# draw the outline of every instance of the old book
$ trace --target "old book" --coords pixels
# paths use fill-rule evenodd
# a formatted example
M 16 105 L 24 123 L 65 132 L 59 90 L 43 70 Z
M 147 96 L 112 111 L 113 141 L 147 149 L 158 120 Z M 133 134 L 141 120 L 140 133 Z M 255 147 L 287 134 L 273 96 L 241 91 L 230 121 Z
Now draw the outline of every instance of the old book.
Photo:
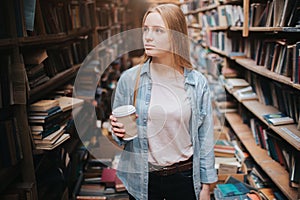
M 283 27 L 285 27 L 286 26 L 288 22 L 288 18 L 291 14 L 293 7 L 294 9 L 295 3 L 298 1 L 292 0 L 285 0 L 284 2 L 284 6 L 282 11 L 282 15 L 280 21 L 280 25 L 278 26 Z
M 84 102 L 84 100 L 76 98 L 69 97 L 65 96 L 61 97 L 60 97 L 57 99 L 59 103 L 59 105 L 61 108 L 63 112 L 70 110 L 73 108 L 77 107 L 83 104 Z
M 239 101 L 252 100 L 257 100 L 258 98 L 257 94 L 254 92 L 251 86 L 246 87 L 241 89 L 236 90 L 233 94 Z
M 300 83 L 299 79 L 300 73 L 300 40 L 298 43 L 297 41 L 293 50 L 294 51 L 293 53 L 293 57 L 294 63 L 293 61 L 292 76 L 292 80 L 293 82 L 298 84 Z
M 238 89 L 239 89 L 249 86 L 249 84 L 245 79 L 239 78 L 227 78 L 225 82 L 225 87 L 229 90 L 233 92 Z
M 276 0 L 272 1 L 274 2 L 273 12 L 274 12 L 273 22 L 273 26 L 275 27 L 279 27 L 280 26 L 280 22 L 282 15 L 282 14 L 284 7 L 284 0 Z
M 61 128 L 60 127 L 58 124 L 56 124 L 47 129 L 41 131 L 37 130 L 37 128 L 30 126 L 31 128 L 31 134 L 32 134 L 34 139 L 42 139 L 48 136 Z
M 36 145 L 36 149 L 47 150 L 52 150 L 63 143 L 64 142 L 70 138 L 70 135 L 66 133 L 65 133 L 53 144 L 38 144 Z
M 35 145 L 36 144 L 51 144 L 55 143 L 58 138 L 64 133 L 64 130 L 65 126 L 60 127 L 58 130 L 57 130 L 45 136 L 41 135 L 43 137 L 41 138 L 36 137 L 33 135 Z M 36 136 L 41 136 L 39 135 L 38 135 Z
M 264 199 L 269 199 L 267 200 L 272 199 L 276 199 L 274 193 L 273 194 L 273 189 L 271 188 L 266 188 L 268 187 L 259 189 L 259 193 L 263 198 Z
M 58 106 L 59 106 L 59 101 L 57 100 L 45 99 L 47 100 L 43 100 L 37 101 L 37 102 L 30 105 L 29 108 L 30 111 L 44 111 L 48 110 L 53 107 Z
M 25 52 L 24 56 L 23 54 L 24 59 L 24 63 L 27 64 L 31 64 L 31 65 L 35 64 L 38 65 L 42 63 L 47 57 L 48 59 L 48 55 L 46 50 L 44 49 L 38 49 L 34 51 Z
M 269 123 L 273 125 L 277 125 L 290 124 L 294 123 L 294 120 L 290 117 L 284 114 L 284 113 L 279 112 L 277 113 L 272 113 L 263 115 L 263 118 Z
M 29 114 L 31 116 L 48 116 L 59 110 L 60 108 L 59 106 L 55 106 L 47 110 L 43 111 L 30 111 Z
M 226 183 L 224 184 L 217 184 L 216 186 L 220 191 L 221 192 L 223 197 L 227 197 L 232 196 L 242 195 L 246 194 L 251 191 L 243 184 L 241 183 Z

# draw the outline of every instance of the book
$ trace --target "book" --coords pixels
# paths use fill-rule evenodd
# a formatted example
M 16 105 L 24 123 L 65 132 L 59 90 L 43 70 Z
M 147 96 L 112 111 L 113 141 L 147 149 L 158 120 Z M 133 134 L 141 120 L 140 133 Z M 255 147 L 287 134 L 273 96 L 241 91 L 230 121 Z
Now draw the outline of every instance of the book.
M 227 153 L 231 154 L 235 154 L 235 148 L 233 144 L 229 141 L 225 140 L 219 140 L 221 139 L 217 140 L 214 146 L 214 151 L 216 152 Z
M 31 111 L 29 112 L 29 116 L 48 116 L 59 110 L 60 108 L 59 106 L 55 106 L 47 110 L 43 111 Z
M 36 149 L 47 150 L 52 150 L 54 149 L 70 138 L 70 135 L 66 133 L 65 133 L 53 144 L 36 144 Z
M 29 115 L 28 119 L 30 123 L 44 123 L 42 124 L 50 123 L 54 121 L 62 115 L 63 111 L 60 109 L 58 109 L 52 113 L 51 114 L 46 116 L 40 115 Z
M 257 100 L 258 98 L 257 94 L 254 92 L 251 86 L 250 86 L 236 90 L 233 94 L 239 101 L 252 100 Z
M 223 184 L 217 184 L 216 186 L 220 191 L 221 192 L 223 197 L 227 197 L 241 195 L 242 195 L 246 194 L 251 191 L 243 184 L 241 183 L 227 183 Z
M 34 140 L 34 143 L 37 144 L 47 144 L 51 145 L 57 141 L 57 139 L 59 139 L 65 131 L 64 130 L 65 126 L 60 127 L 57 131 L 56 131 L 52 133 L 47 136 L 40 139 L 38 137 L 38 139 L 33 136 Z
M 48 136 L 61 128 L 60 127 L 58 124 L 56 124 L 47 129 L 40 131 L 38 131 L 34 130 L 31 126 L 31 132 L 33 136 L 34 139 L 42 139 Z
M 235 90 L 243 88 L 249 86 L 249 84 L 245 79 L 239 78 L 227 78 L 226 81 L 225 86 L 228 87 L 229 90 Z
M 279 112 L 277 113 L 264 114 L 263 117 L 267 122 L 271 124 L 276 126 L 276 125 L 293 124 L 294 122 L 294 120 L 290 117 L 284 114 L 284 113 Z
M 84 100 L 78 98 L 74 98 L 65 96 L 61 97 L 60 97 L 56 100 L 59 102 L 59 106 L 60 106 L 63 112 L 70 110 L 73 108 L 78 107 L 84 103 Z
M 59 101 L 55 99 L 54 100 L 48 99 L 44 99 L 46 100 L 40 100 L 34 103 L 29 106 L 29 111 L 44 111 L 48 110 L 53 107 L 58 106 L 59 106 Z
M 27 64 L 33 65 L 34 64 L 38 65 L 42 63 L 47 57 L 48 59 L 48 55 L 46 50 L 44 49 L 36 49 L 38 50 L 26 52 L 23 56 L 24 58 L 24 63 Z

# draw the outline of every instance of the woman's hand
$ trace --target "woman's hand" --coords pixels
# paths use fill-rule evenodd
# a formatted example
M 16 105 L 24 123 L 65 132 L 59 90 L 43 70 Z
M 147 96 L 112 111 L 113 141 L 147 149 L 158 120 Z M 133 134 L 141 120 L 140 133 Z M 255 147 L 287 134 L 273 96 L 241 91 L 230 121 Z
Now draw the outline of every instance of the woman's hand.
M 110 115 L 110 123 L 112 127 L 112 130 L 115 135 L 120 138 L 123 138 L 125 134 L 126 130 L 124 129 L 124 125 L 116 120 L 118 119 L 112 115 Z
M 200 192 L 199 199 L 200 200 L 210 200 L 210 185 L 208 184 L 202 184 L 202 188 Z

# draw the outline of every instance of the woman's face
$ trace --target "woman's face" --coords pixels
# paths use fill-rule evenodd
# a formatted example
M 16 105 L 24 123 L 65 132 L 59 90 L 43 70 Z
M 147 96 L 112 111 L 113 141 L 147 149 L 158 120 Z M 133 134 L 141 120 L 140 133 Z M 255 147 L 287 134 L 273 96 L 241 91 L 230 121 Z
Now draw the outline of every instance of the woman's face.
M 145 52 L 148 56 L 157 57 L 162 57 L 170 53 L 171 48 L 170 47 L 170 42 L 169 38 L 168 31 L 160 14 L 155 12 L 149 14 L 148 15 L 145 20 L 143 28 L 143 40 Z

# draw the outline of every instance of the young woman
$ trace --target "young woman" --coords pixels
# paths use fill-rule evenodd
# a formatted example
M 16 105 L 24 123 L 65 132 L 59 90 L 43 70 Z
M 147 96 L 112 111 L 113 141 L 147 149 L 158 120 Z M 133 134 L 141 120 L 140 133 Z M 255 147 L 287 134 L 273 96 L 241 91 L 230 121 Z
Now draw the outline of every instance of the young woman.
M 180 8 L 172 4 L 162 4 L 147 11 L 143 19 L 143 38 L 145 53 L 144 63 L 124 71 L 118 82 L 113 103 L 113 108 L 124 105 L 136 103 L 137 117 L 136 121 L 138 128 L 138 137 L 128 141 L 123 139 L 126 132 L 123 125 L 112 114 L 110 117 L 114 139 L 124 146 L 118 168 L 118 175 L 126 187 L 130 195 L 130 199 L 171 200 L 187 200 L 198 199 L 205 200 L 210 198 L 209 184 L 218 181 L 214 165 L 212 109 L 209 88 L 206 78 L 192 67 L 189 58 L 189 47 L 185 17 Z M 134 94 L 136 84 L 138 85 L 136 98 Z

